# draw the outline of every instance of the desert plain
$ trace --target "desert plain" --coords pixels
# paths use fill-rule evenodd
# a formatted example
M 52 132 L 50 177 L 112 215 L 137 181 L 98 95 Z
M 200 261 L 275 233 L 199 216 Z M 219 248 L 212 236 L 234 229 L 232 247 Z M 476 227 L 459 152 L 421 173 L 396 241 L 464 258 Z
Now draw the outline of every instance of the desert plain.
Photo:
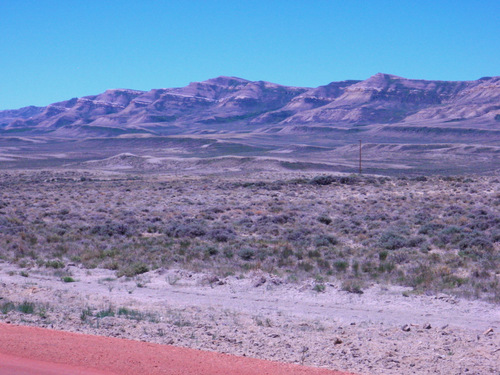
M 223 174 L 181 170 L 177 173 L 140 173 L 132 168 L 116 168 L 132 157 L 124 154 L 102 165 L 41 170 L 4 170 L 0 175 L 0 288 L 0 318 L 2 322 L 179 346 L 362 374 L 499 374 L 500 340 L 499 226 L 500 182 L 496 176 L 386 176 L 282 170 L 264 171 L 226 170 Z

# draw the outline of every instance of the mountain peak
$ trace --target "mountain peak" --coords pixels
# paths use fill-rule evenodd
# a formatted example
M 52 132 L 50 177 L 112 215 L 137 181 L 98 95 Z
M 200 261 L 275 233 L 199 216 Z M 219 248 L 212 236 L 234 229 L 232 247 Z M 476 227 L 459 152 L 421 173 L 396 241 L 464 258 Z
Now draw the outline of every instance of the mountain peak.
M 394 83 L 394 81 L 405 82 L 405 83 L 414 82 L 418 82 L 416 81 L 407 79 L 399 76 L 383 73 L 378 73 L 365 80 L 360 82 L 355 86 L 359 88 L 372 89 L 380 90 L 387 87 Z
M 238 77 L 228 76 L 219 76 L 214 78 L 201 82 L 201 83 L 205 83 L 214 84 L 225 86 L 235 86 L 237 85 L 249 83 L 250 81 Z
M 405 79 L 405 78 L 398 76 L 390 74 L 380 72 L 376 74 L 367 79 L 370 80 L 381 80 L 398 79 Z

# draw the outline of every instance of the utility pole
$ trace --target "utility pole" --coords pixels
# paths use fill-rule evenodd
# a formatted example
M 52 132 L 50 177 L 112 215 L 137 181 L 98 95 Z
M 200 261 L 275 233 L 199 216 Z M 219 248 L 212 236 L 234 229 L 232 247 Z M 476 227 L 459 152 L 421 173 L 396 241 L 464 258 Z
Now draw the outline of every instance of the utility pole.
M 361 176 L 362 172 L 362 142 L 363 141 L 359 140 L 359 173 Z

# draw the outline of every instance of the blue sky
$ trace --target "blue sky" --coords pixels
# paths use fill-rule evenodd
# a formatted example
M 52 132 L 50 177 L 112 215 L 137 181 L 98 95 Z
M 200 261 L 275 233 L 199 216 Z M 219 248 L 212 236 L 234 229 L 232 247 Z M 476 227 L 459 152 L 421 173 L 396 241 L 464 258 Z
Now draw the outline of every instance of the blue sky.
M 365 79 L 380 71 L 410 78 L 449 80 L 471 80 L 486 76 L 500 75 L 500 0 L 465 1 L 413 0 L 380 1 L 376 0 L 287 0 L 247 1 L 201 0 L 177 1 L 143 0 L 56 1 L 46 0 L 0 0 L 0 109 L 17 108 L 29 105 L 44 105 L 69 98 L 100 93 L 109 88 L 127 88 L 143 90 L 154 88 L 183 86 L 193 81 L 201 81 L 221 75 L 236 76 L 252 80 L 264 80 L 287 85 L 314 87 L 343 79 Z

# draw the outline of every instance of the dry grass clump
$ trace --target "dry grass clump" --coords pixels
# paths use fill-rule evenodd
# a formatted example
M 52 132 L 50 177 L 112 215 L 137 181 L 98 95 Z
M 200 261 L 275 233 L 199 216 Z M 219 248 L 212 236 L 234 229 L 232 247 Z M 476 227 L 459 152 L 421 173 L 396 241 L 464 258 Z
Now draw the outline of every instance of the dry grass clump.
M 415 291 L 446 291 L 477 298 L 500 301 L 499 258 L 500 248 L 499 181 L 490 177 L 433 177 L 401 178 L 322 175 L 281 180 L 227 179 L 154 177 L 106 178 L 83 176 L 75 172 L 56 173 L 34 172 L 23 174 L 11 172 L 0 175 L 0 258 L 29 267 L 33 264 L 58 269 L 70 263 L 77 263 L 89 268 L 100 267 L 116 270 L 118 276 L 132 276 L 160 267 L 182 267 L 198 271 L 207 270 L 221 276 L 259 269 L 292 281 L 311 276 L 340 281 L 345 290 L 358 294 L 370 282 L 386 282 L 415 287 Z

